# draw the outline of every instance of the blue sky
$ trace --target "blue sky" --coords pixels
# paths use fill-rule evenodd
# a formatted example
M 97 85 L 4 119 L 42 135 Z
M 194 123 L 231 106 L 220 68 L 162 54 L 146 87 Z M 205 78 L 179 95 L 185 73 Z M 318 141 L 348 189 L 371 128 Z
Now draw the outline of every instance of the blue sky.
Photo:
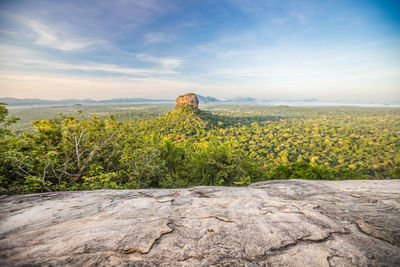
M 0 96 L 53 99 L 76 98 L 104 99 L 127 97 L 172 98 L 181 93 L 192 92 L 222 98 L 245 96 L 264 98 L 315 98 L 330 100 L 400 100 L 400 4 L 396 1 L 376 1 L 328 0 L 324 1 L 230 0 L 169 1 L 165 0 L 61 1 L 2 1 L 0 7 Z

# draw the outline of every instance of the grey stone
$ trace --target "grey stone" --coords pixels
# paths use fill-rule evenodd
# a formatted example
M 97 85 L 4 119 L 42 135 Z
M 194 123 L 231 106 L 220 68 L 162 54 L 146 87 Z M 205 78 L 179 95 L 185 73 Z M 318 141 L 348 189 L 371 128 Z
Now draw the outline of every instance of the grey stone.
M 197 187 L 186 189 L 123 190 L 119 191 L 105 190 L 85 192 L 64 192 L 24 195 L 0 196 L 0 266 L 212 266 L 400 266 L 400 180 L 362 181 L 321 181 L 289 180 L 260 182 L 247 187 Z

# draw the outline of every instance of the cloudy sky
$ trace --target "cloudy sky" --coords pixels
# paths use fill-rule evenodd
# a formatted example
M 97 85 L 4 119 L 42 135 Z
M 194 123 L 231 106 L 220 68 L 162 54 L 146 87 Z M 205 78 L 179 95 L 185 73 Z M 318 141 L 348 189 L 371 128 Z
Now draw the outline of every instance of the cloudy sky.
M 245 96 L 265 98 L 316 98 L 330 100 L 400 100 L 400 5 L 398 1 L 336 0 L 283 1 L 279 0 L 120 0 L 107 1 L 103 0 L 12 1 L 0 0 L 0 97 L 37 98 L 49 99 L 82 98 L 102 99 L 127 97 L 172 98 L 179 94 L 191 92 L 222 98 Z

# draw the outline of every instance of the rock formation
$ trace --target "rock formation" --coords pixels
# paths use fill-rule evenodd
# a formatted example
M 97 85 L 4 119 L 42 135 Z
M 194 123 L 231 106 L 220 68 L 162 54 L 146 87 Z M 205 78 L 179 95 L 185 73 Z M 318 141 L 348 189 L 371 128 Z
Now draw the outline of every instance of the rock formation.
M 288 180 L 260 182 L 247 187 L 197 187 L 186 189 L 156 190 L 123 190 L 119 191 L 105 190 L 86 192 L 66 192 L 5 196 L 0 196 L 0 266 L 7 266 L 217 266 L 400 266 L 400 180 L 362 181 L 322 181 Z
M 175 109 L 176 109 L 182 106 L 187 105 L 194 108 L 194 109 L 198 109 L 199 100 L 198 99 L 195 93 L 189 93 L 184 95 L 183 95 L 176 98 L 176 104 Z

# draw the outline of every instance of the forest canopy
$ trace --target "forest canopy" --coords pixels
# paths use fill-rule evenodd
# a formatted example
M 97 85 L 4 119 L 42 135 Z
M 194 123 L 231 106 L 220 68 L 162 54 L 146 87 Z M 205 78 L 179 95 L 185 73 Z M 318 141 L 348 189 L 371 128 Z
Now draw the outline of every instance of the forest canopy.
M 4 194 L 73 190 L 154 188 L 175 188 L 199 185 L 247 185 L 254 182 L 273 179 L 322 179 L 331 180 L 354 179 L 387 179 L 400 178 L 400 120 L 400 111 L 396 109 L 352 108 L 310 108 L 229 106 L 216 108 L 213 112 L 193 109 L 183 106 L 164 115 L 134 116 L 122 112 L 88 117 L 86 113 L 66 114 L 53 118 L 33 121 L 34 131 L 11 131 L 18 118 L 9 116 L 6 105 L 0 104 L 0 191 Z

